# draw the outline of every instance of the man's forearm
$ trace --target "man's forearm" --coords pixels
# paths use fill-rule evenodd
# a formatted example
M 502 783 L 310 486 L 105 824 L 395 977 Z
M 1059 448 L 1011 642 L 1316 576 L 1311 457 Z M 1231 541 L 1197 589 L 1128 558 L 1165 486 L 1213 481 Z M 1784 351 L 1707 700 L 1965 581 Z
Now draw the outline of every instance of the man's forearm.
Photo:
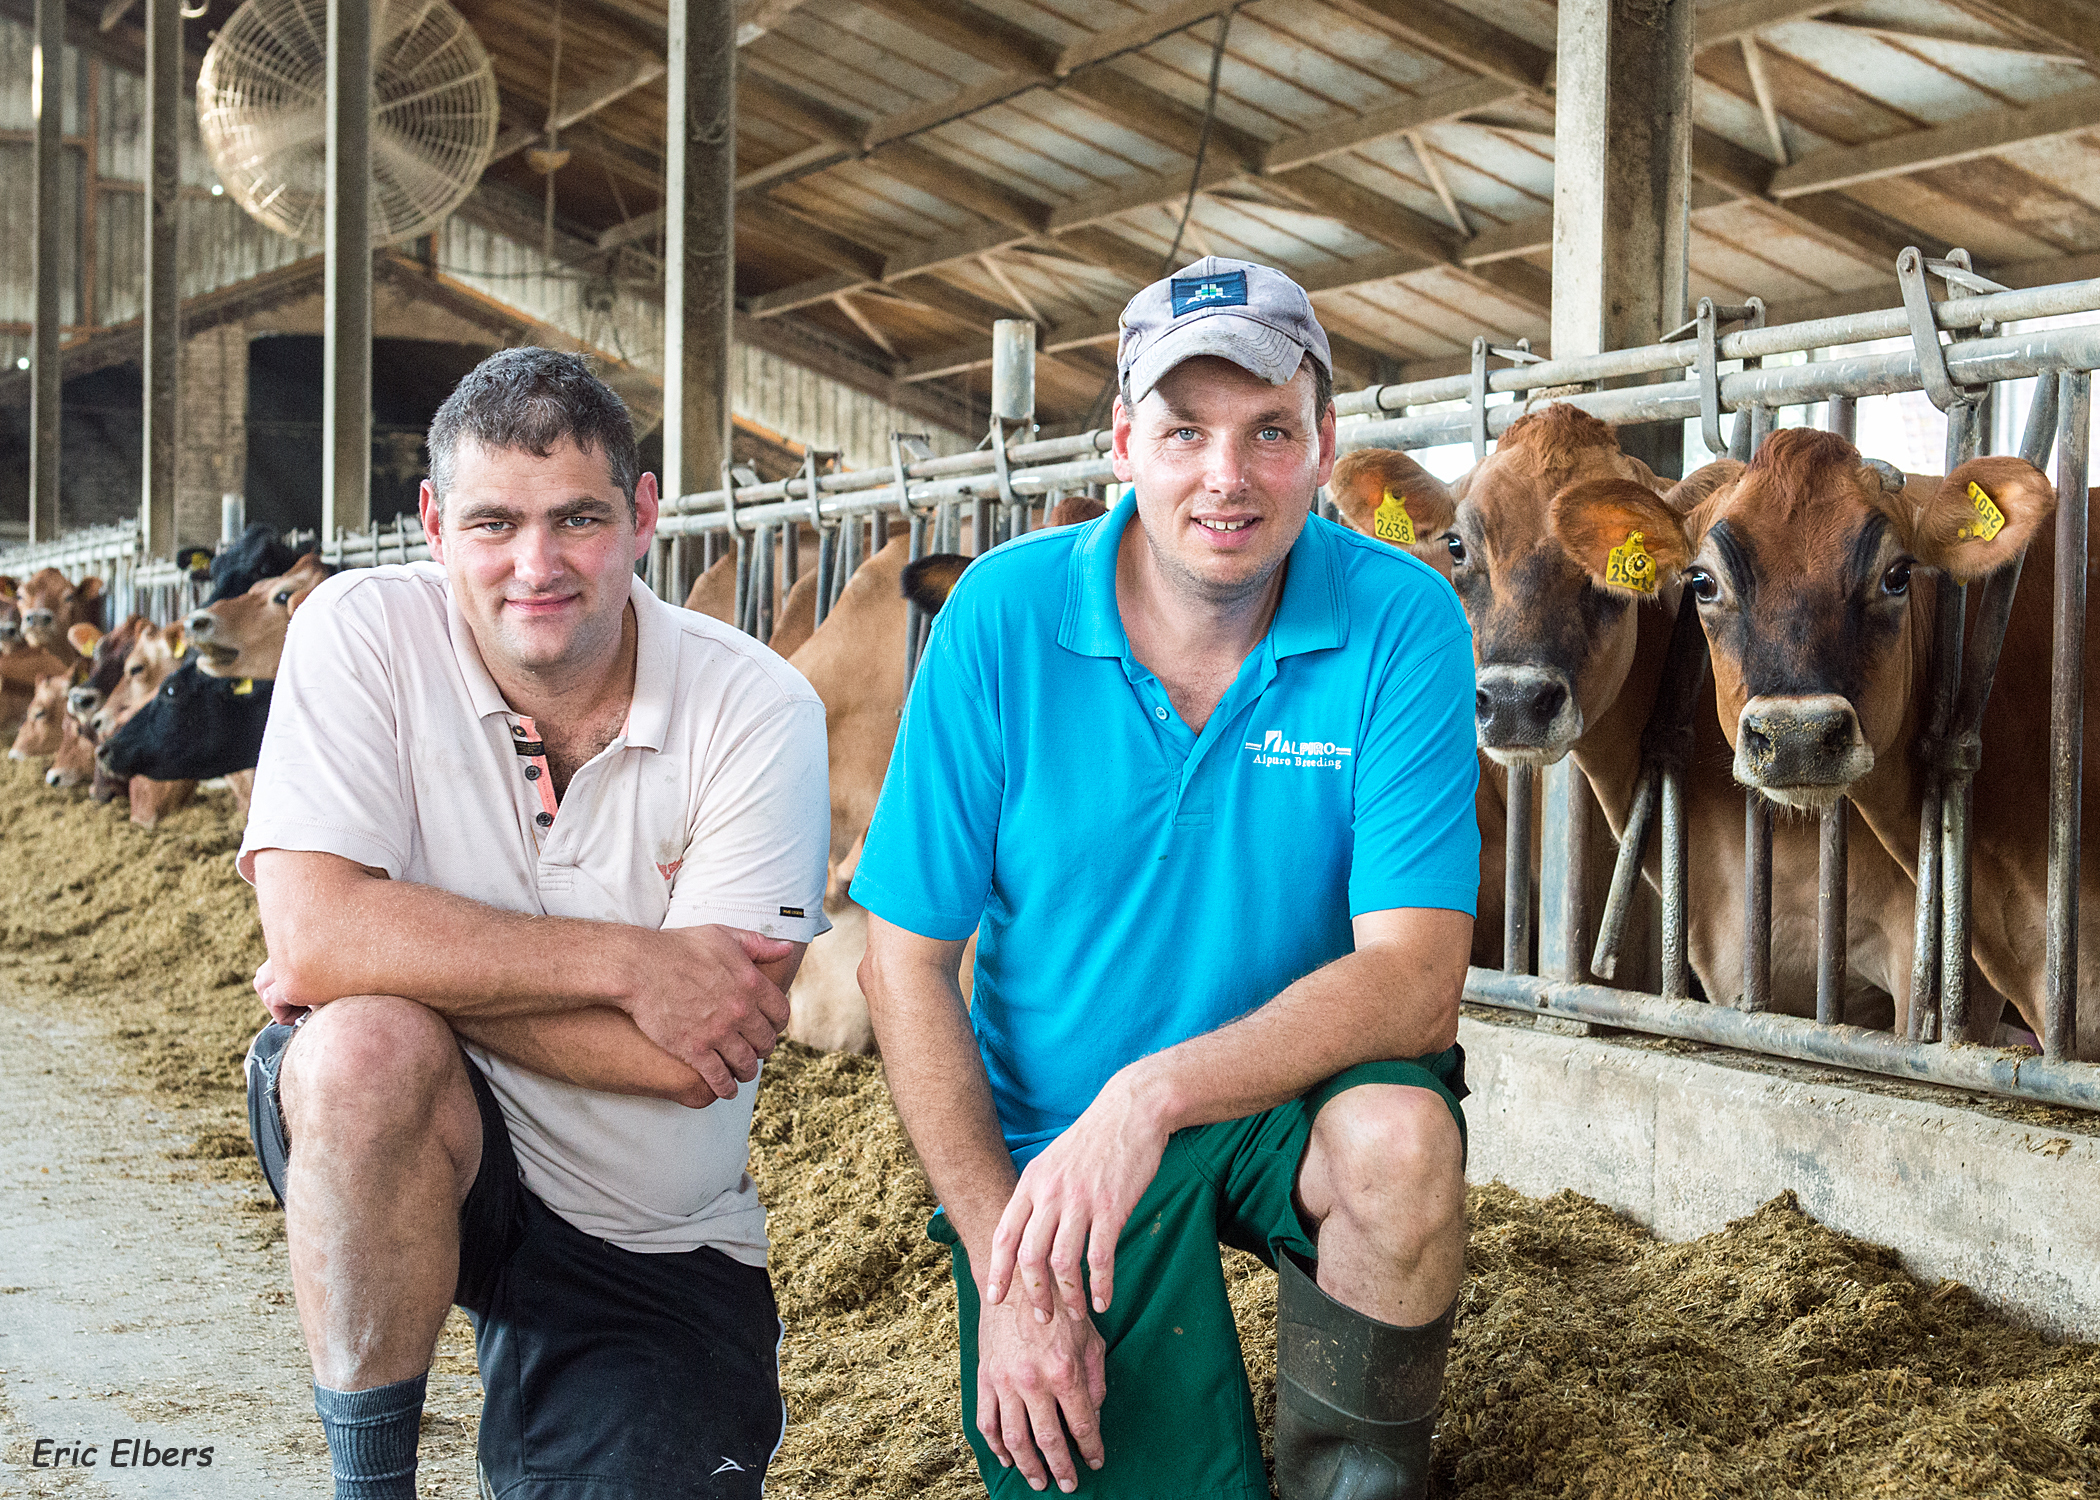
M 619 1004 L 631 985 L 629 949 L 638 930 L 615 924 L 505 912 L 435 887 L 371 877 L 342 861 L 343 872 L 318 864 L 314 856 L 265 849 L 256 855 L 258 900 L 274 968 L 297 1004 L 321 1004 L 347 995 L 388 994 L 410 997 L 453 1020 L 546 1014 Z
M 1108 1086 L 1135 1090 L 1167 1131 L 1248 1116 L 1301 1096 L 1320 1082 L 1361 1062 L 1422 1056 L 1443 1050 L 1453 1043 L 1470 939 L 1470 920 L 1458 913 L 1426 912 L 1421 933 L 1347 954 L 1292 984 L 1264 1006 L 1223 1027 L 1161 1051 L 1123 1069 Z
M 450 1022 L 458 1035 L 527 1070 L 584 1088 L 613 1093 L 666 1099 L 697 1108 L 716 1102 L 716 1095 L 699 1075 L 650 1042 L 626 1015 L 608 1008 L 596 1007 L 555 1014 L 505 1017 L 459 1017 Z
M 951 973 L 885 961 L 880 942 L 871 941 L 862 979 L 895 1107 L 939 1201 L 963 1242 L 978 1277 L 991 1262 L 991 1239 L 1017 1180 L 961 993 Z

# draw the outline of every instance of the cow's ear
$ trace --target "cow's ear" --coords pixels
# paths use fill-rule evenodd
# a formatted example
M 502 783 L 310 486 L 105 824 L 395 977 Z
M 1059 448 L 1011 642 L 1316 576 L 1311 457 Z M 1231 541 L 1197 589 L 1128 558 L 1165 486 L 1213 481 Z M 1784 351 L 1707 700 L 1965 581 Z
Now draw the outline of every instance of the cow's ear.
M 1597 479 L 1568 486 L 1555 495 L 1552 505 L 1552 530 L 1564 549 L 1603 587 L 1626 596 L 1648 599 L 1676 577 L 1691 555 L 1681 521 L 1660 496 L 1630 479 Z
M 77 622 L 68 628 L 65 637 L 76 653 L 85 656 L 90 655 L 101 638 L 102 632 L 92 624 L 87 622 Z
M 0 575 L 0 599 L 12 600 L 18 595 L 19 583 L 12 575 Z
M 1426 544 L 1450 529 L 1455 519 L 1456 503 L 1447 487 L 1400 450 L 1358 449 L 1342 456 L 1336 463 L 1327 487 L 1339 512 L 1350 528 L 1402 547 Z
M 91 604 L 100 599 L 104 589 L 104 582 L 100 577 L 91 576 L 82 580 L 75 592 L 76 601 L 84 605 Z
M 163 640 L 171 656 L 177 660 L 181 659 L 187 648 L 187 643 L 182 622 L 176 621 L 165 627 L 163 633 Z
M 931 554 L 907 565 L 901 577 L 901 592 L 907 600 L 918 605 L 928 616 L 936 615 L 944 605 L 953 588 L 970 562 L 969 558 L 956 554 Z
M 1720 458 L 1712 461 L 1680 480 L 1663 495 L 1663 503 L 1677 516 L 1686 517 L 1719 490 L 1739 478 L 1745 471 L 1746 465 L 1734 459 Z
M 2041 527 L 2053 516 L 2056 500 L 2054 486 L 2045 474 L 2017 456 L 1978 457 L 1957 467 L 1914 512 L 1913 548 L 1920 560 L 1964 583 L 1981 578 L 2023 553 Z M 1906 498 L 1917 494 L 1917 486 L 1907 489 Z

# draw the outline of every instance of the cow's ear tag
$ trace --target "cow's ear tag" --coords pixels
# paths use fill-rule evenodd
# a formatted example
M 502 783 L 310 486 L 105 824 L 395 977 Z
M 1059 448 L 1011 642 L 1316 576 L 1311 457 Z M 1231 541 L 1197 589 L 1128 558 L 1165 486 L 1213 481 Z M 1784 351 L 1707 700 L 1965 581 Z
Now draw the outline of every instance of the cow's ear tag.
M 252 695 L 254 688 L 254 678 L 242 678 L 235 683 L 231 690 L 232 694 L 236 696 L 245 696 Z
M 1973 538 L 1987 542 L 1994 540 L 2006 524 L 2005 516 L 1989 495 L 1978 483 L 1971 481 L 1967 487 L 1967 496 L 1977 519 L 1974 524 L 1961 527 L 1957 532 L 1957 539 Z
M 1413 545 L 1417 539 L 1414 524 L 1406 508 L 1406 497 L 1387 488 L 1381 503 L 1374 514 L 1374 532 L 1379 539 L 1403 545 Z
M 1645 533 L 1636 529 L 1628 534 L 1625 541 L 1608 554 L 1606 576 L 1607 583 L 1643 594 L 1654 594 L 1658 588 L 1656 564 L 1644 547 Z

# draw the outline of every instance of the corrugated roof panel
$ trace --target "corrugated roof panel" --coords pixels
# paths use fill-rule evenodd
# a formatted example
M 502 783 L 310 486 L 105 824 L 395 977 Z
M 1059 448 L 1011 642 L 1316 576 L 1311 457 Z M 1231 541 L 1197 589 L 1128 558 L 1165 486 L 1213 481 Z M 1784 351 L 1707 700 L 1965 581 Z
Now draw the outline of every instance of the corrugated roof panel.
M 1553 50 L 1557 44 L 1558 10 L 1551 0 L 1468 0 L 1465 10 L 1486 22 L 1544 49 Z
M 1778 237 L 1735 240 L 1716 233 L 1707 225 L 1695 219 L 1690 232 L 1690 278 L 1694 296 L 1727 294 L 1726 300 L 1737 301 L 1752 293 L 1772 302 L 1797 301 L 1826 294 L 1835 289 L 1830 283 L 1813 279 L 1784 255 L 1783 249 L 1799 249 L 1799 244 Z
M 873 170 L 868 164 L 855 162 L 783 187 L 773 197 L 831 231 L 887 249 L 979 222 L 965 211 Z
M 2081 253 L 2100 248 L 2100 213 L 2089 199 L 2055 185 L 2060 182 L 2082 182 L 2090 192 L 2100 185 L 2100 137 L 2091 133 L 2030 144 L 1989 159 L 1971 161 L 1916 174 L 1908 181 L 1968 206 L 1972 211 L 2038 241 L 2057 253 Z
M 925 99 L 941 98 L 948 92 L 998 76 L 1002 70 L 939 39 L 916 31 L 882 10 L 844 0 L 819 0 L 797 9 L 807 20 L 822 22 L 866 45 L 866 54 L 842 43 L 831 49 L 831 55 L 842 61 L 852 60 L 865 71 L 876 72 Z M 893 71 L 900 62 L 904 72 Z
M 1757 258 L 1787 268 L 1789 274 L 1832 291 L 1849 291 L 1893 275 L 1893 264 L 1866 260 L 1860 253 L 1841 250 L 1825 239 L 1793 227 L 1790 223 L 1756 204 L 1738 201 L 1702 210 L 1693 216 L 1694 233 L 1706 236 L 1713 242 L 1735 246 Z M 1747 290 L 1760 292 L 1755 283 Z
M 1875 100 L 1921 124 L 1942 124 L 2002 102 L 1998 90 L 1939 68 L 1905 48 L 1847 28 L 1809 23 L 1801 23 L 1771 28 L 1758 38 L 1766 52 Z
M 1743 79 L 1741 93 L 1715 79 L 1702 76 L 1693 79 L 1692 115 L 1695 126 L 1711 132 L 1759 156 L 1771 159 L 1770 139 L 1762 114 Z M 1836 144 L 1814 130 L 1782 113 L 1781 126 L 1792 160 Z
M 1880 101 L 1870 93 L 1831 78 L 1777 47 L 1761 47 L 1764 69 L 1783 118 L 1835 143 L 1852 144 L 1916 129 L 1923 121 Z M 1740 46 L 1720 46 L 1701 49 L 1695 60 L 1695 74 L 1744 99 L 1755 98 Z
M 1006 107 L 1028 123 L 1028 128 L 1055 133 L 1057 154 L 1074 167 L 1107 182 L 1129 175 L 1169 170 L 1189 165 L 1187 156 L 1126 125 L 1083 98 L 1057 90 L 1036 89 L 1016 97 Z
M 1999 218 L 1990 208 L 1979 206 L 1965 196 L 1947 193 L 1920 181 L 1892 178 L 1858 185 L 1848 190 L 1847 195 L 1901 224 L 1915 225 L 1950 243 L 1970 249 L 1980 263 L 1999 264 L 2031 260 L 2053 254 L 2052 245 Z M 1988 170 L 1988 162 L 1976 164 Z
M 1072 128 L 1091 117 L 1068 101 L 1051 101 L 1047 110 L 1034 104 L 1037 95 L 1030 95 L 1030 107 L 999 106 L 917 137 L 917 144 L 1028 197 L 1047 202 L 1073 197 L 1148 170 L 1127 159 L 1104 151 Z M 1177 159 L 1155 147 L 1149 154 L 1163 169 Z M 1061 115 L 1066 128 L 1052 128 L 1039 115 L 1050 112 Z
M 1884 45 L 1910 53 L 1928 65 L 1958 79 L 1969 79 L 1982 92 L 2002 96 L 2006 102 L 2028 104 L 2091 84 L 2093 73 L 2069 56 L 2022 50 L 2001 34 L 1982 44 L 1947 38 L 1885 33 L 1877 37 Z M 1806 21 L 1801 27 L 1828 34 L 1840 45 L 1866 34 L 1858 27 Z
M 1383 196 L 1416 213 L 1442 224 L 1448 218 L 1440 199 L 1423 174 L 1406 140 L 1395 137 L 1358 152 L 1343 153 L 1324 159 L 1318 165 Z
M 860 115 L 877 116 L 895 113 L 930 99 L 951 95 L 958 85 L 951 79 L 908 59 L 891 58 L 859 37 L 798 11 L 742 51 L 743 60 L 802 92 Z
M 1410 94 L 1430 92 L 1459 80 L 1446 64 L 1404 44 L 1385 30 L 1360 22 L 1345 12 L 1325 6 L 1312 6 L 1288 13 L 1272 8 L 1235 18 L 1230 52 L 1354 114 L 1392 102 L 1395 89 Z
M 1438 150 L 1438 165 L 1455 197 L 1471 213 L 1481 213 L 1494 222 L 1513 222 L 1550 209 L 1552 193 L 1552 158 L 1538 138 L 1461 122 L 1437 126 L 1424 133 L 1425 143 Z

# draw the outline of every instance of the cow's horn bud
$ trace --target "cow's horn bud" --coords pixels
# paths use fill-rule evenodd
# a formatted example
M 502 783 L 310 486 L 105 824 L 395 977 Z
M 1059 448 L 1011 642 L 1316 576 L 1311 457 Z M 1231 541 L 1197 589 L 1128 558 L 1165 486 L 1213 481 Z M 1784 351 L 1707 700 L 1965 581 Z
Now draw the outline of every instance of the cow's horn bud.
M 1866 466 L 1878 474 L 1883 490 L 1892 493 L 1901 493 L 1907 484 L 1904 473 L 1886 460 L 1869 458 L 1864 461 Z

